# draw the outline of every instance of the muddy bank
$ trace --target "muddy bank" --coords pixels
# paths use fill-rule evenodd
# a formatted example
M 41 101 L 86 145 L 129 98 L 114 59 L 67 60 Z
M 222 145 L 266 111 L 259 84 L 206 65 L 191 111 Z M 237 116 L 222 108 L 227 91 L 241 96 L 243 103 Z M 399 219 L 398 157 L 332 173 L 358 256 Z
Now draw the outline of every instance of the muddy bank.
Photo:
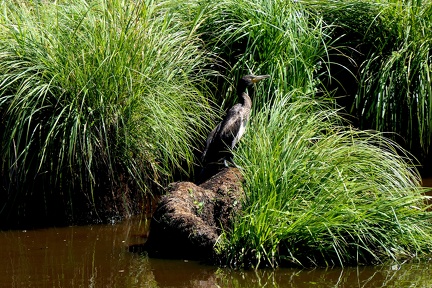
M 23 229 L 34 229 L 52 227 L 58 227 L 74 225 L 83 225 L 109 223 L 117 222 L 129 218 L 134 215 L 144 214 L 148 208 L 152 203 L 152 197 L 144 194 L 135 188 L 128 187 L 127 183 L 123 183 L 114 190 L 104 189 L 96 189 L 91 193 L 86 193 L 79 189 L 73 192 L 67 193 L 63 192 L 59 189 L 57 193 L 47 193 L 45 188 L 42 182 L 35 182 L 33 189 L 21 191 L 12 187 L 4 186 L 0 188 L 0 230 Z

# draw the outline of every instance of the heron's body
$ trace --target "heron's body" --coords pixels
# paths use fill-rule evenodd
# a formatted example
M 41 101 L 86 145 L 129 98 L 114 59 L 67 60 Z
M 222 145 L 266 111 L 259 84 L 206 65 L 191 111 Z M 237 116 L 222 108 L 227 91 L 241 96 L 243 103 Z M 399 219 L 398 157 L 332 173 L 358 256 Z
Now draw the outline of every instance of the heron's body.
M 254 93 L 253 84 L 261 80 L 270 77 L 267 75 L 260 76 L 248 75 L 242 78 L 238 87 L 238 94 L 240 98 L 240 102 L 229 109 L 225 117 L 210 133 L 206 142 L 206 147 L 202 155 L 202 161 L 204 166 L 210 164 L 215 164 L 223 160 L 224 160 L 226 166 L 226 160 L 231 159 L 231 150 L 233 149 L 245 132 L 247 123 L 250 115 L 252 104 L 251 97 Z M 245 92 L 247 87 L 249 94 Z

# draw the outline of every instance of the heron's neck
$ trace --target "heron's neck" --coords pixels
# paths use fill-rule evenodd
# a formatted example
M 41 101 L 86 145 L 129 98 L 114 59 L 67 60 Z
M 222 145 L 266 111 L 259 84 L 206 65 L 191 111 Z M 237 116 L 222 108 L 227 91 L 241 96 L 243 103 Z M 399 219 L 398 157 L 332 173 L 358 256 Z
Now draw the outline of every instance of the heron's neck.
M 246 91 L 246 87 L 244 87 L 244 89 L 239 90 L 238 93 L 241 105 L 250 109 L 252 105 L 251 97 L 255 96 L 254 95 L 254 89 L 251 85 L 250 87 L 247 87 L 247 93 Z
M 241 103 L 243 107 L 248 108 L 250 109 L 252 105 L 252 102 L 250 96 L 249 97 L 248 93 L 244 92 L 241 95 L 240 100 L 241 98 L 240 103 Z

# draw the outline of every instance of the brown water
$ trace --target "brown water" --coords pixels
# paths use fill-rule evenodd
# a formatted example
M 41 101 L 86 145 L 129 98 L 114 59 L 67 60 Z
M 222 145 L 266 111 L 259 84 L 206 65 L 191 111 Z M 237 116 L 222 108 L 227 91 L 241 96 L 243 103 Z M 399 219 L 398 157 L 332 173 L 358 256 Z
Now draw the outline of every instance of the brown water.
M 432 263 L 416 263 L 388 266 L 302 270 L 296 269 L 287 269 L 248 271 L 235 271 L 204 265 L 194 261 L 149 259 L 145 256 L 129 252 L 127 246 L 142 243 L 146 240 L 141 236 L 146 233 L 147 222 L 136 219 L 113 225 L 55 228 L 27 231 L 0 231 L 0 287 L 432 287 L 431 273 Z

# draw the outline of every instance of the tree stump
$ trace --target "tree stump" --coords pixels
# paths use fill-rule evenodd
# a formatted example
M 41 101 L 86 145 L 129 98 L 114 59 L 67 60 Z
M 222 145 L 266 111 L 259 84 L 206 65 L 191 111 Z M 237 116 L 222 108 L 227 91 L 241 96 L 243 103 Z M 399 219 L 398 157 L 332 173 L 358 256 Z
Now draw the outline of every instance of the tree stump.
M 233 216 L 241 210 L 241 204 L 244 198 L 244 192 L 242 186 L 243 178 L 238 168 L 225 168 L 199 186 L 190 182 L 176 182 L 169 185 L 167 194 L 162 197 L 151 220 L 149 238 L 142 248 L 150 257 L 167 258 L 176 258 L 202 260 L 211 258 L 214 254 L 214 246 L 223 229 L 230 229 Z

